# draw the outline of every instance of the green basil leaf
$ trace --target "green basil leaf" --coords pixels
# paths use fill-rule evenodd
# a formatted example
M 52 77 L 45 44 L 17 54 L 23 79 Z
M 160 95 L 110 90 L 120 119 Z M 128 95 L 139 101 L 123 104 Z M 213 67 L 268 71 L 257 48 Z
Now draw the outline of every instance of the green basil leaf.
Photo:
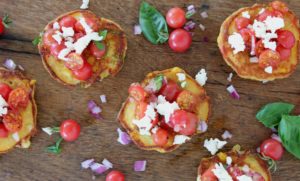
M 165 19 L 163 15 L 152 6 L 146 2 L 142 2 L 140 7 L 139 14 L 139 23 L 141 27 L 143 33 L 147 40 L 154 44 L 156 44 L 163 43 L 167 41 L 169 37 L 168 27 Z
M 41 42 L 41 36 L 39 36 L 35 38 L 32 42 L 33 45 L 36 46 Z
M 284 115 L 288 114 L 293 110 L 295 106 L 291 104 L 287 103 L 279 102 L 274 102 L 276 103 L 271 103 L 266 105 L 260 109 L 256 115 L 256 118 L 267 127 L 270 128 L 271 128 L 278 125 L 281 119 L 281 116 Z
M 99 32 L 99 36 L 102 36 L 103 38 L 103 40 L 105 40 L 107 35 L 108 30 L 107 32 L 107 30 L 103 30 Z
M 47 151 L 53 153 L 57 154 L 61 153 L 62 148 L 61 150 L 60 146 L 61 142 L 62 142 L 63 138 L 60 138 L 56 141 L 55 145 L 50 146 L 46 148 Z
M 159 75 L 155 77 L 154 80 L 156 88 L 157 91 L 161 89 L 163 83 L 164 77 L 163 75 Z
M 288 151 L 299 159 L 300 159 L 300 116 L 293 116 L 283 115 L 279 125 L 279 135 L 286 150 Z
M 104 50 L 105 47 L 103 43 L 98 41 L 94 41 L 94 42 L 96 46 L 99 50 Z

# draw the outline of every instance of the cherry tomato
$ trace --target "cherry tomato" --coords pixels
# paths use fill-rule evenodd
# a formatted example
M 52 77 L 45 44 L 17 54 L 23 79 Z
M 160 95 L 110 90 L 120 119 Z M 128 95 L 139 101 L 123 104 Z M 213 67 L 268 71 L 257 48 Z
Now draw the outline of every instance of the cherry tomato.
M 185 11 L 183 9 L 176 7 L 171 9 L 167 12 L 166 18 L 167 24 L 172 28 L 181 28 L 186 22 Z
M 80 80 L 84 80 L 83 81 L 88 79 L 92 76 L 93 72 L 92 67 L 89 63 L 85 62 L 82 68 L 77 70 L 72 70 L 73 74 L 76 78 L 76 79 Z
M 9 106 L 14 109 L 20 107 L 24 107 L 22 108 L 26 107 L 29 101 L 29 95 L 27 91 L 23 88 L 17 88 L 13 90 L 12 90 L 9 95 L 8 102 Z
M 65 66 L 70 69 L 73 70 L 77 70 L 81 69 L 84 65 L 85 61 L 86 62 L 81 55 L 78 54 L 74 52 L 72 53 L 71 53 L 67 56 L 68 60 L 69 61 L 65 61 Z
M 131 84 L 131 86 L 130 86 L 128 91 L 130 96 L 136 100 L 137 101 L 144 101 L 147 95 L 147 93 L 144 89 L 140 84 L 134 83 L 135 84 Z
M 64 27 L 70 27 L 74 28 L 75 24 L 77 21 L 75 18 L 69 15 L 70 16 L 66 16 L 62 18 L 59 22 L 59 24 L 61 28 Z
M 182 90 L 184 91 L 180 92 L 176 100 L 180 108 L 190 112 L 196 112 L 197 107 L 199 104 L 200 100 L 199 96 L 197 96 L 191 92 L 187 90 Z
M 124 174 L 119 171 L 114 170 L 109 173 L 108 174 L 106 177 L 106 181 L 125 181 L 125 177 Z
M 278 160 L 282 157 L 284 150 L 282 144 L 278 141 L 274 139 L 267 139 L 262 143 L 260 147 L 260 151 L 263 156 L 265 156 L 269 157 L 274 160 Z
M 2 123 L 0 123 L 0 138 L 4 138 L 8 137 L 9 133 L 4 124 Z
M 275 11 L 265 10 L 264 12 L 258 15 L 257 19 L 258 21 L 262 21 L 266 20 L 268 16 L 272 16 L 270 17 L 274 16 L 277 17 L 281 17 L 282 19 L 283 15 L 280 11 L 273 10 Z
M 287 13 L 289 10 L 286 4 L 280 1 L 275 1 L 271 2 L 271 7 L 275 10 L 279 11 L 283 13 Z
M 247 28 L 247 27 L 251 22 L 251 20 L 247 18 L 243 17 L 239 17 L 235 19 L 235 23 L 238 30 L 240 30 L 246 28 Z
M 104 44 L 104 48 L 100 50 L 96 45 L 94 42 L 92 42 L 89 47 L 91 54 L 97 58 L 95 59 L 100 59 L 105 55 L 106 51 L 105 45 Z
M 171 33 L 168 41 L 169 45 L 169 46 L 173 51 L 178 52 L 185 52 L 191 46 L 192 40 L 190 33 L 185 30 L 181 29 L 176 29 Z
M 1 17 L 0 19 L 0 35 L 2 35 L 4 33 L 5 29 L 5 27 L 3 23 L 1 22 L 3 21 Z
M 84 36 L 84 33 L 80 32 L 76 33 L 75 32 L 74 38 L 75 42 L 80 38 Z
M 9 26 L 12 22 L 9 18 L 9 16 L 7 15 L 4 16 L 6 17 L 0 18 L 0 35 L 2 35 L 7 27 L 9 27 Z
M 55 33 L 55 30 L 54 29 L 50 29 L 46 31 L 43 35 L 43 44 L 46 46 L 51 47 L 51 45 L 57 43 L 57 41 L 52 37 Z
M 255 53 L 257 57 L 265 50 L 264 45 L 262 40 L 260 40 L 256 43 L 255 48 Z
M 0 94 L 7 102 L 9 95 L 9 94 L 12 90 L 10 86 L 8 84 L 4 83 L 0 83 Z
M 80 127 L 80 126 L 75 120 L 69 119 L 62 122 L 60 128 L 60 134 L 62 138 L 66 141 L 70 141 L 68 142 L 74 141 L 79 137 L 81 128 Z
M 247 28 L 244 28 L 240 30 L 240 33 L 243 38 L 243 39 L 245 43 L 245 44 L 250 46 L 251 44 L 251 39 L 254 34 L 251 30 Z
M 173 132 L 174 130 L 171 125 L 172 124 L 168 124 L 165 122 L 165 118 L 163 116 L 160 121 L 160 127 L 163 129 L 168 131 L 169 132 Z
M 295 37 L 293 33 L 287 30 L 281 30 L 283 31 L 279 31 L 278 34 L 278 43 L 284 47 L 284 48 L 291 49 L 295 44 Z
M 161 95 L 165 96 L 167 101 L 171 102 L 175 101 L 178 95 L 181 91 L 181 89 L 175 82 L 171 81 L 170 81 L 162 87 L 159 93 Z
M 152 138 L 154 142 L 157 146 L 163 146 L 167 144 L 168 142 L 168 135 L 169 135 L 168 131 L 165 130 L 161 128 L 157 128 L 159 129 L 155 132 L 157 133 L 152 134 Z
M 275 69 L 277 68 L 280 62 L 280 54 L 278 52 L 271 50 L 266 50 L 262 52 L 259 57 L 259 65 L 261 68 L 265 68 L 269 66 L 271 66 Z
M 141 118 L 145 117 L 145 113 L 147 109 L 148 104 L 145 102 L 141 102 L 143 101 L 139 102 L 138 101 L 137 106 L 135 112 L 136 118 L 139 119 L 143 119 Z
M 63 41 L 61 44 L 59 44 L 56 42 L 52 44 L 50 50 L 52 55 L 56 57 L 58 57 L 59 54 L 61 50 L 65 49 L 66 47 Z
M 99 28 L 98 29 L 98 25 L 97 23 L 94 19 L 90 18 L 84 18 L 89 27 L 95 32 L 97 32 Z M 75 32 L 79 32 L 86 33 L 84 28 L 78 20 L 77 23 L 75 25 Z
M 9 110 L 7 114 L 3 116 L 3 123 L 5 127 L 8 131 L 13 132 L 13 133 L 19 131 L 22 127 L 22 118 L 21 116 L 17 111 Z
M 180 134 L 187 135 L 187 136 L 190 135 L 194 134 L 196 131 L 198 120 L 197 116 L 195 114 L 182 110 L 176 110 L 170 117 L 170 123 L 172 127 L 173 127 L 175 132 L 179 132 Z
M 276 50 L 280 55 L 281 60 L 288 60 L 290 58 L 291 54 L 291 49 L 287 49 L 282 46 L 278 45 Z
M 201 176 L 201 181 L 218 181 L 218 179 L 212 171 L 214 168 L 215 170 L 215 167 L 213 163 Z

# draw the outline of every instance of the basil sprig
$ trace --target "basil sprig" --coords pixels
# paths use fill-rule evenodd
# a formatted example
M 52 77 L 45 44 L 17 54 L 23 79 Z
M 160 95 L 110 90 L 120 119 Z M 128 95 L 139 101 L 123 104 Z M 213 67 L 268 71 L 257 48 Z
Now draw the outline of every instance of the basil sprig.
M 63 138 L 60 137 L 56 142 L 55 145 L 50 146 L 46 148 L 47 151 L 53 153 L 57 154 L 61 153 L 61 149 L 62 150 L 60 146 L 61 142 L 62 142 Z
M 276 103 L 271 103 L 266 105 L 260 109 L 258 113 L 256 114 L 256 118 L 267 127 L 270 128 L 272 128 L 278 125 L 281 119 L 282 115 L 286 115 L 291 113 L 295 106 L 291 104 L 287 103 L 279 102 L 274 102 Z
M 168 27 L 166 21 L 164 17 L 157 9 L 146 2 L 142 2 L 140 6 L 139 15 L 139 23 L 141 27 L 143 34 L 146 38 L 149 41 L 153 44 L 157 44 L 161 43 L 161 44 L 167 41 L 169 37 Z
M 36 36 L 32 42 L 33 45 L 36 46 L 41 42 L 41 37 L 40 34 L 37 38 Z

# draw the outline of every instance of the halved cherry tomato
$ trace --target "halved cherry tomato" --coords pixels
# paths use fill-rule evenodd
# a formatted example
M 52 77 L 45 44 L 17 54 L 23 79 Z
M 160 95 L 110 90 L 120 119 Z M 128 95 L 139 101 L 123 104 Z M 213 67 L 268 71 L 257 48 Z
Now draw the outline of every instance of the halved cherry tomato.
M 141 85 L 137 83 L 133 83 L 135 84 L 131 84 L 131 86 L 130 86 L 128 91 L 130 96 L 136 100 L 137 101 L 144 101 L 147 95 L 147 93 Z
M 169 135 L 168 131 L 165 130 L 161 128 L 157 128 L 159 129 L 155 132 L 157 133 L 152 134 L 152 138 L 154 142 L 157 146 L 162 146 L 166 145 L 168 141 L 168 137 Z
M 62 138 L 66 141 L 70 141 L 68 142 L 74 141 L 79 137 L 81 128 L 80 127 L 80 126 L 75 120 L 69 119 L 62 122 L 60 128 L 60 134 Z
M 244 175 L 244 173 L 241 168 L 240 168 L 236 166 L 231 166 L 227 168 L 227 170 L 230 175 L 233 179 L 234 181 L 238 181 L 237 177 Z
M 4 83 L 0 83 L 0 94 L 7 102 L 9 95 L 9 94 L 12 90 L 10 86 L 8 84 Z
M 201 181 L 218 181 L 218 179 L 212 171 L 214 168 L 215 170 L 215 166 L 213 163 L 201 176 Z
M 51 47 L 52 44 L 57 43 L 55 39 L 52 37 L 55 33 L 55 30 L 54 29 L 50 29 L 46 31 L 43 35 L 43 44 L 48 47 Z
M 195 112 L 199 104 L 200 100 L 199 96 L 197 96 L 190 91 L 186 90 L 182 90 L 184 91 L 180 92 L 176 100 L 180 108 L 190 112 Z
M 61 28 L 64 27 L 70 27 L 74 28 L 75 24 L 77 21 L 75 18 L 69 15 L 68 16 L 64 16 L 59 22 L 59 24 Z
M 135 110 L 135 114 L 137 119 L 143 119 L 141 118 L 145 117 L 145 113 L 147 109 L 148 104 L 145 102 L 142 101 L 138 102 Z
M 235 23 L 238 30 L 240 30 L 246 28 L 247 28 L 247 27 L 251 22 L 251 20 L 247 18 L 243 17 L 239 17 L 235 19 Z
M 88 26 L 95 32 L 97 32 L 99 28 L 98 29 L 98 25 L 97 23 L 94 19 L 90 18 L 84 18 Z M 84 28 L 81 24 L 80 21 L 77 21 L 75 25 L 75 32 L 79 32 L 86 33 Z
M 274 160 L 278 160 L 282 157 L 284 150 L 282 144 L 278 141 L 274 139 L 267 139 L 261 144 L 260 149 L 260 153 L 264 156 L 270 157 L 270 158 Z
M 259 57 L 259 65 L 261 68 L 265 68 L 269 66 L 271 66 L 275 69 L 277 68 L 280 62 L 280 54 L 276 51 L 270 50 L 266 50 L 262 52 Z
M 280 54 L 281 60 L 286 60 L 290 58 L 291 54 L 291 49 L 287 49 L 280 45 L 278 46 L 277 47 L 276 51 Z
M 22 127 L 22 118 L 21 116 L 17 111 L 9 110 L 7 114 L 3 116 L 3 123 L 5 127 L 8 131 L 13 132 L 13 133 L 19 131 Z
M 106 51 L 106 47 L 104 44 L 104 48 L 100 50 L 93 41 L 92 43 L 91 41 L 91 44 L 89 46 L 90 51 L 92 55 L 96 57 L 96 59 L 100 59 L 105 55 Z
M 78 54 L 74 52 L 72 53 L 71 53 L 67 56 L 68 60 L 69 61 L 65 61 L 65 66 L 70 69 L 72 70 L 76 70 L 81 69 L 84 65 L 85 61 L 86 62 L 81 55 Z
M 258 58 L 259 56 L 265 49 L 264 45 L 262 40 L 260 40 L 256 43 L 255 48 L 255 53 Z
M 258 15 L 257 19 L 258 21 L 262 21 L 266 20 L 268 16 L 281 17 L 282 19 L 283 15 L 280 11 L 273 10 L 275 11 L 265 10 L 264 12 Z
M 175 101 L 178 95 L 181 91 L 181 88 L 175 83 L 176 82 L 170 81 L 162 87 L 159 93 L 161 95 L 165 96 L 167 100 L 171 102 Z
M 0 123 L 0 138 L 4 138 L 8 137 L 9 133 L 7 129 L 6 128 L 3 123 Z
M 172 124 L 168 124 L 165 122 L 165 118 L 163 116 L 160 121 L 160 127 L 163 129 L 168 131 L 169 132 L 173 132 L 174 130 L 171 125 Z
M 17 88 L 13 90 L 12 90 L 9 95 L 8 101 L 8 105 L 9 104 L 11 108 L 15 109 L 19 107 L 24 107 L 22 108 L 26 107 L 29 101 L 29 93 L 23 88 Z
M 182 8 L 176 7 L 174 8 L 172 8 L 167 12 L 166 17 L 167 24 L 172 28 L 181 28 L 186 22 L 185 12 Z
M 247 28 L 244 28 L 240 30 L 240 33 L 243 38 L 244 41 L 246 45 L 250 46 L 251 44 L 251 39 L 253 34 L 254 36 L 254 34 L 251 30 Z
M 283 46 L 283 47 L 288 49 L 292 48 L 295 44 L 295 37 L 293 33 L 287 30 L 280 30 L 282 31 L 278 31 L 278 43 Z
M 274 1 L 272 2 L 271 3 L 271 7 L 275 10 L 279 11 L 283 13 L 287 13 L 289 10 L 289 9 L 285 3 L 281 1 Z
M 89 63 L 85 62 L 82 68 L 77 70 L 72 70 L 73 75 L 77 78 L 76 79 L 80 80 L 84 80 L 83 81 L 88 79 L 92 76 L 93 72 L 92 67 Z
M 61 44 L 59 44 L 56 42 L 52 44 L 50 50 L 52 55 L 56 57 L 58 57 L 59 54 L 61 50 L 65 49 L 66 47 L 63 41 Z
M 76 32 L 74 36 L 75 42 L 80 38 L 84 36 L 84 33 L 80 32 L 77 33 Z
M 195 114 L 182 110 L 176 110 L 170 117 L 170 124 L 174 129 L 174 131 L 181 133 L 179 134 L 188 135 L 186 136 L 194 134 L 196 131 L 198 120 L 197 116 Z
M 191 45 L 192 41 L 192 38 L 190 33 L 183 29 L 176 29 L 170 34 L 168 42 L 169 46 L 173 51 L 181 53 L 182 52 L 186 52 L 184 51 L 188 50 Z
M 125 177 L 124 174 L 118 171 L 112 170 L 114 171 L 109 172 L 107 176 L 106 177 L 106 181 L 125 181 Z

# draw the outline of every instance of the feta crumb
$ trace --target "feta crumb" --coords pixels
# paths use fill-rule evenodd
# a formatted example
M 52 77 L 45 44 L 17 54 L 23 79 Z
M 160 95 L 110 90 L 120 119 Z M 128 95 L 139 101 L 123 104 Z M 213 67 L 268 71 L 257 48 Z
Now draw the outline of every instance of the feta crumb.
M 175 113 L 173 112 L 180 109 L 178 104 L 177 103 L 177 102 L 170 103 L 170 102 L 163 100 L 164 101 L 166 102 L 159 103 L 158 104 L 156 107 L 157 111 L 160 115 L 164 116 L 166 124 L 167 123 L 168 123 L 170 119 L 171 114 Z M 158 97 L 158 99 L 162 99 L 159 97 Z M 158 102 L 161 101 L 159 100 L 158 100 Z
M 250 63 L 258 63 L 259 61 L 258 57 L 250 57 Z
M 231 82 L 232 81 L 233 73 L 230 73 L 227 79 L 228 82 Z
M 166 98 L 164 97 L 166 96 L 159 95 L 157 101 L 158 104 L 161 104 L 167 102 Z
M 152 120 L 154 120 L 156 117 L 156 113 L 154 109 L 154 107 L 149 104 L 147 107 L 146 111 L 145 112 L 146 117 L 147 116 Z
M 265 68 L 264 71 L 269 74 L 272 74 L 273 73 L 273 69 L 272 66 L 269 66 Z
M 7 106 L 8 108 L 8 104 L 2 96 L 1 94 L 0 97 L 0 116 L 6 115 L 8 111 Z
M 225 141 L 227 139 L 231 139 L 232 138 L 232 134 L 228 131 L 226 129 L 222 135 L 222 137 Z
M 52 128 L 48 127 L 45 127 L 41 129 L 47 134 L 51 136 L 53 133 L 53 132 Z
M 285 26 L 283 18 L 268 16 L 264 22 L 267 28 L 267 30 L 269 30 L 273 33 L 277 32 L 275 31 L 282 28 Z
M 232 163 L 232 158 L 229 156 L 227 156 L 226 159 L 226 163 L 227 165 L 231 165 Z
M 61 44 L 62 40 L 62 36 L 60 32 L 58 31 L 56 31 L 55 34 L 52 35 L 52 38 L 59 44 Z
M 203 24 L 199 24 L 199 28 L 203 31 L 205 31 L 206 28 L 205 27 Z
M 71 48 L 66 48 L 62 50 L 61 50 L 58 55 L 58 58 L 64 61 L 68 61 L 69 60 L 66 56 L 74 49 Z
M 176 135 L 174 138 L 173 146 L 174 145 L 178 145 L 182 144 L 191 139 L 190 137 L 183 135 Z
M 265 24 L 266 23 L 264 23 L 260 21 L 254 20 L 253 27 L 254 33 L 255 31 L 255 36 L 258 38 L 264 38 L 265 34 L 266 34 L 267 28 Z
M 234 50 L 233 51 L 234 54 L 238 54 L 236 53 L 240 52 L 244 51 L 246 47 L 245 44 L 244 40 L 240 33 L 238 33 L 234 32 L 233 34 L 229 36 L 228 41 L 228 42 Z
M 178 73 L 176 74 L 177 76 L 179 81 L 181 82 L 186 80 L 186 75 L 183 73 Z
M 78 39 L 74 44 L 74 48 L 76 52 L 76 53 L 81 55 L 84 50 L 89 44 L 92 40 L 99 41 L 100 41 L 104 38 L 102 36 L 98 36 L 100 35 L 96 32 L 95 32 L 88 34 Z
M 205 85 L 207 80 L 208 80 L 207 74 L 205 69 L 202 68 L 196 75 L 195 78 L 198 83 L 202 86 L 204 86 Z
M 58 22 L 57 21 L 53 23 L 53 29 L 58 30 L 60 29 L 60 26 Z
M 263 42 L 265 48 L 270 49 L 274 51 L 276 51 L 277 43 L 274 41 L 270 41 L 266 39 L 265 39 L 261 42 Z
M 133 120 L 133 122 L 139 129 L 140 134 L 143 135 L 151 135 L 150 132 L 149 132 L 152 127 L 152 123 L 151 123 L 156 117 L 156 113 L 153 106 L 149 104 L 147 107 L 146 112 L 145 110 L 145 115 L 142 119 L 138 120 Z
M 259 12 L 258 14 L 261 14 L 265 12 L 265 8 L 262 8 Z
M 12 138 L 17 142 L 21 141 L 20 140 L 19 134 L 20 133 L 16 132 L 12 134 Z
M 246 11 L 242 12 L 242 17 L 249 19 L 251 18 L 250 13 L 249 15 L 249 11 Z
M 82 0 L 82 6 L 81 4 L 80 9 L 88 9 L 89 1 L 90 0 Z
M 156 133 L 159 128 L 158 126 L 154 126 L 156 127 L 152 128 L 151 133 L 154 134 Z
M 215 169 L 212 169 L 212 171 L 216 177 L 217 177 L 219 181 L 233 181 L 232 178 L 222 164 L 223 163 L 216 163 L 215 165 Z
M 217 138 L 213 139 L 214 138 L 210 138 L 209 141 L 207 138 L 204 142 L 204 147 L 213 155 L 215 155 L 219 149 L 223 148 L 227 143 L 227 141 L 221 141 Z
M 237 176 L 237 180 L 240 181 L 252 181 L 252 178 L 248 176 L 244 175 L 240 176 Z
M 62 35 L 64 38 L 69 37 L 75 36 L 74 35 L 74 29 L 71 27 L 62 27 L 62 31 L 63 31 Z
M 247 173 L 251 170 L 250 169 L 248 165 L 244 165 L 242 168 L 242 171 Z
M 107 102 L 106 95 L 100 95 L 100 99 L 102 103 L 106 103 Z
M 83 27 L 87 35 L 88 34 L 89 34 L 93 32 L 93 31 L 89 25 L 87 23 L 84 18 L 81 18 L 79 21 L 80 23 Z

